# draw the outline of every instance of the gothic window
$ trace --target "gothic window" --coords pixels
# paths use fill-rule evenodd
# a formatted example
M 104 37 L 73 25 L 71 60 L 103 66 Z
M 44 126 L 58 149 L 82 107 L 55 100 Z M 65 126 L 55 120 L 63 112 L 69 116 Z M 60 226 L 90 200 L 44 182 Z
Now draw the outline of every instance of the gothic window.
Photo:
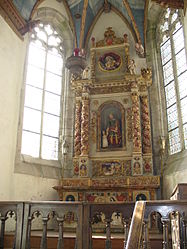
M 187 77 L 187 70 L 186 51 L 185 46 L 184 31 L 181 16 L 179 10 L 172 10 L 168 9 L 165 13 L 161 23 L 159 32 L 160 42 L 160 49 L 162 66 L 163 78 L 163 83 L 165 91 L 168 133 L 169 143 L 169 153 L 174 154 L 183 150 L 187 148 L 187 83 L 186 85 Z
M 60 130 L 61 97 L 63 69 L 63 54 L 62 39 L 60 36 L 52 26 L 48 24 L 39 23 L 32 31 L 30 35 L 25 82 L 25 94 L 24 109 L 22 131 L 21 154 L 41 159 L 52 160 L 58 160 Z

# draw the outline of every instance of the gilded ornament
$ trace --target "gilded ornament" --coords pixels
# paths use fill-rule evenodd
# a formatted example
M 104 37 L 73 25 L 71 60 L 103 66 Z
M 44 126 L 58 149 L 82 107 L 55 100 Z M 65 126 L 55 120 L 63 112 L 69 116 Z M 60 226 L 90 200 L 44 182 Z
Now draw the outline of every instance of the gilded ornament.
M 142 131 L 142 146 L 143 152 L 144 154 L 153 152 L 152 151 L 151 148 L 151 129 L 150 124 L 149 109 L 148 100 L 148 96 L 142 96 L 141 99 L 141 109 Z
M 78 100 L 76 101 L 75 112 L 75 125 L 74 142 L 74 150 L 75 156 L 79 156 L 81 153 L 81 109 L 82 105 L 80 100 Z

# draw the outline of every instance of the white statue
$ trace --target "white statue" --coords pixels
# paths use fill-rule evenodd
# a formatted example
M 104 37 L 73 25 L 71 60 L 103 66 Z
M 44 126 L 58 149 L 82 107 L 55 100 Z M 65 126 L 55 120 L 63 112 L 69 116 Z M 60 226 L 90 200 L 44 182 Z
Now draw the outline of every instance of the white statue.
M 136 74 L 136 69 L 135 60 L 133 59 L 131 59 L 129 63 L 128 67 L 130 74 Z
M 136 53 L 141 57 L 145 56 L 144 55 L 144 49 L 143 45 L 139 42 L 135 44 Z
M 82 79 L 89 79 L 90 77 L 90 67 L 86 67 L 83 71 L 82 75 Z

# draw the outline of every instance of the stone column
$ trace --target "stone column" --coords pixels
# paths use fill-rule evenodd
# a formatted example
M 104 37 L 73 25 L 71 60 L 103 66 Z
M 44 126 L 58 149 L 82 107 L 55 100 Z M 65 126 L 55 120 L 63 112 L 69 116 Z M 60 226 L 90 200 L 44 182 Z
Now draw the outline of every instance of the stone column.
M 75 110 L 75 123 L 74 140 L 74 153 L 75 157 L 78 157 L 81 153 L 81 112 L 82 106 L 81 99 L 80 97 L 76 97 Z
M 142 148 L 143 154 L 148 154 L 152 152 L 151 145 L 151 134 L 150 119 L 149 112 L 148 97 L 146 94 L 145 96 L 141 96 L 141 112 L 142 130 Z
M 139 96 L 138 89 L 136 85 L 138 83 L 133 83 L 131 90 L 132 98 L 132 128 L 133 146 L 133 154 L 136 153 L 141 153 L 142 148 L 141 141 L 141 131 L 140 114 L 140 101 Z

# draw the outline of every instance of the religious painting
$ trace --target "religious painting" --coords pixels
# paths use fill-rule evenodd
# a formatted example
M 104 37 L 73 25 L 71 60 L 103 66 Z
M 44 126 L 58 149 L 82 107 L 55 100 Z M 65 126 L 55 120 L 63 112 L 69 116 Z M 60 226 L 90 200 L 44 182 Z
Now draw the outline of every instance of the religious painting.
M 142 162 L 141 157 L 134 157 L 132 161 L 132 172 L 133 176 L 137 175 L 141 175 L 142 173 Z
M 100 56 L 99 61 L 98 60 L 100 70 L 104 72 L 111 72 L 119 70 L 122 64 L 122 60 L 120 56 L 116 53 L 112 52 L 108 52 Z
M 122 108 L 120 103 L 114 101 L 112 102 L 107 102 L 102 105 L 99 109 L 98 118 L 98 130 L 97 128 L 98 136 L 98 148 L 104 151 L 111 150 L 115 150 L 124 147 L 125 143 L 125 116 L 124 109 Z
M 84 177 L 86 177 L 88 174 L 88 162 L 87 158 L 80 158 L 79 165 L 79 176 Z
M 149 191 L 134 191 L 133 194 L 133 200 L 136 201 L 143 201 L 150 200 L 150 196 Z
M 131 160 L 111 160 L 101 161 L 97 160 L 93 160 L 92 163 L 92 176 L 95 177 L 115 176 L 130 176 L 131 174 Z
M 102 164 L 102 169 L 103 175 L 108 176 L 115 175 L 119 175 L 117 174 L 121 173 L 122 169 L 121 164 L 118 162 L 107 162 Z

